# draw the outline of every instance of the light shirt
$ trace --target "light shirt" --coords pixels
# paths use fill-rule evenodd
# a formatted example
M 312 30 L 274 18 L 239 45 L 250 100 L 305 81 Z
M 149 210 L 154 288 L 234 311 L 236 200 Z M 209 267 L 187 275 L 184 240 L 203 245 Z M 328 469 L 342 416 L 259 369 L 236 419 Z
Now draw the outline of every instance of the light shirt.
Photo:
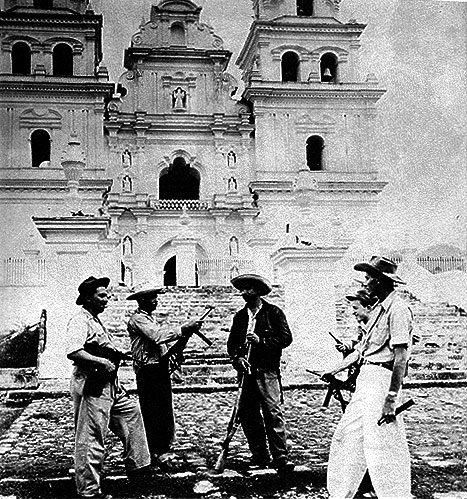
M 246 333 L 247 335 L 250 333 L 254 333 L 256 325 L 256 319 L 259 312 L 262 308 L 262 302 L 260 306 L 254 313 L 251 309 L 247 307 L 248 319 L 248 325 Z
M 369 321 L 365 329 L 369 331 L 356 348 L 367 362 L 390 362 L 394 360 L 394 347 L 399 346 L 406 346 L 409 348 L 412 342 L 413 315 L 410 309 L 403 299 L 394 291 L 386 297 L 384 301 L 376 305 L 371 313 Z
M 135 371 L 137 371 L 142 365 L 158 363 L 163 355 L 167 352 L 167 348 L 166 343 L 176 340 L 180 337 L 179 333 L 166 326 L 160 326 L 152 315 L 143 310 L 138 309 L 129 320 L 127 328 L 130 336 L 132 353 Z
M 117 349 L 112 335 L 106 329 L 100 320 L 82 307 L 70 320 L 67 326 L 67 338 L 66 351 L 68 355 L 83 349 L 86 343 L 91 343 L 110 348 Z

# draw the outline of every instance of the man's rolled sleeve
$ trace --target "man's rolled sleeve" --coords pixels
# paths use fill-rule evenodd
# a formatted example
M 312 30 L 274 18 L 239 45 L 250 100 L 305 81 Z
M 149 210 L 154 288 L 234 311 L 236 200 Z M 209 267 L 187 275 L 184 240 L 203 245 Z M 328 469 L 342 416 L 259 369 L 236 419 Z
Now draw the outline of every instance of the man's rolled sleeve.
M 138 314 L 131 319 L 130 327 L 139 332 L 155 343 L 158 344 L 163 344 L 178 339 L 180 334 L 167 327 L 159 326 L 148 317 L 142 314 Z
M 67 355 L 69 355 L 80 350 L 84 348 L 84 346 L 88 338 L 88 324 L 84 316 L 81 315 L 77 315 L 71 318 L 67 326 L 67 342 L 66 351 Z
M 389 325 L 390 335 L 389 344 L 392 349 L 396 346 L 410 345 L 411 341 L 412 321 L 412 315 L 409 308 L 404 304 L 400 304 L 391 311 L 389 318 Z

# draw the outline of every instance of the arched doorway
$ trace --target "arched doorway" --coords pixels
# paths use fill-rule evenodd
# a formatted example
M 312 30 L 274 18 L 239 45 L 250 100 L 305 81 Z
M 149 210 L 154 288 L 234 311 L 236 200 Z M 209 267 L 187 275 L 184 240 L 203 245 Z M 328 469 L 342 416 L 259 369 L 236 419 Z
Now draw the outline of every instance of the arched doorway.
M 176 286 L 177 284 L 176 267 L 176 256 L 172 256 L 174 257 L 169 258 L 165 264 L 164 267 L 164 286 Z

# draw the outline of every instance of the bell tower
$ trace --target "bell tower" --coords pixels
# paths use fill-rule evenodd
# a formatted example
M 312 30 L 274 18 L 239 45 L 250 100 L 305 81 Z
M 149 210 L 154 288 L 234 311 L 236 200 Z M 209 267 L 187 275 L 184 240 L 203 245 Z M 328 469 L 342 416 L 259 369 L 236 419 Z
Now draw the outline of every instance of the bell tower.
M 293 348 L 306 352 L 310 346 L 306 335 L 313 331 L 313 344 L 326 345 L 328 341 L 327 331 L 335 329 L 335 306 L 333 272 L 364 220 L 368 218 L 385 183 L 379 180 L 374 151 L 376 104 L 384 93 L 373 74 L 361 78 L 359 72 L 360 37 L 366 26 L 353 20 L 343 23 L 338 19 L 340 0 L 253 0 L 254 20 L 237 61 L 245 85 L 244 98 L 252 108 L 255 122 L 255 150 L 251 188 L 257 195 L 267 233 L 273 233 L 272 224 L 280 223 L 282 235 L 271 256 L 274 273 L 289 291 L 288 303 L 295 303 L 296 329 L 302 329 Z M 332 354 L 323 351 L 320 355 L 322 360 Z

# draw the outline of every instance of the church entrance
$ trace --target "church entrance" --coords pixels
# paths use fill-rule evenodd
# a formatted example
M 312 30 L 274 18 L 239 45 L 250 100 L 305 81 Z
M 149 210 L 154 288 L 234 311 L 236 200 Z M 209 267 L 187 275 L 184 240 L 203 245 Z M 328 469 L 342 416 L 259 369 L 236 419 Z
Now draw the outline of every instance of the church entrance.
M 164 286 L 176 286 L 177 284 L 176 265 L 176 256 L 172 256 L 174 257 L 169 258 L 164 266 Z

